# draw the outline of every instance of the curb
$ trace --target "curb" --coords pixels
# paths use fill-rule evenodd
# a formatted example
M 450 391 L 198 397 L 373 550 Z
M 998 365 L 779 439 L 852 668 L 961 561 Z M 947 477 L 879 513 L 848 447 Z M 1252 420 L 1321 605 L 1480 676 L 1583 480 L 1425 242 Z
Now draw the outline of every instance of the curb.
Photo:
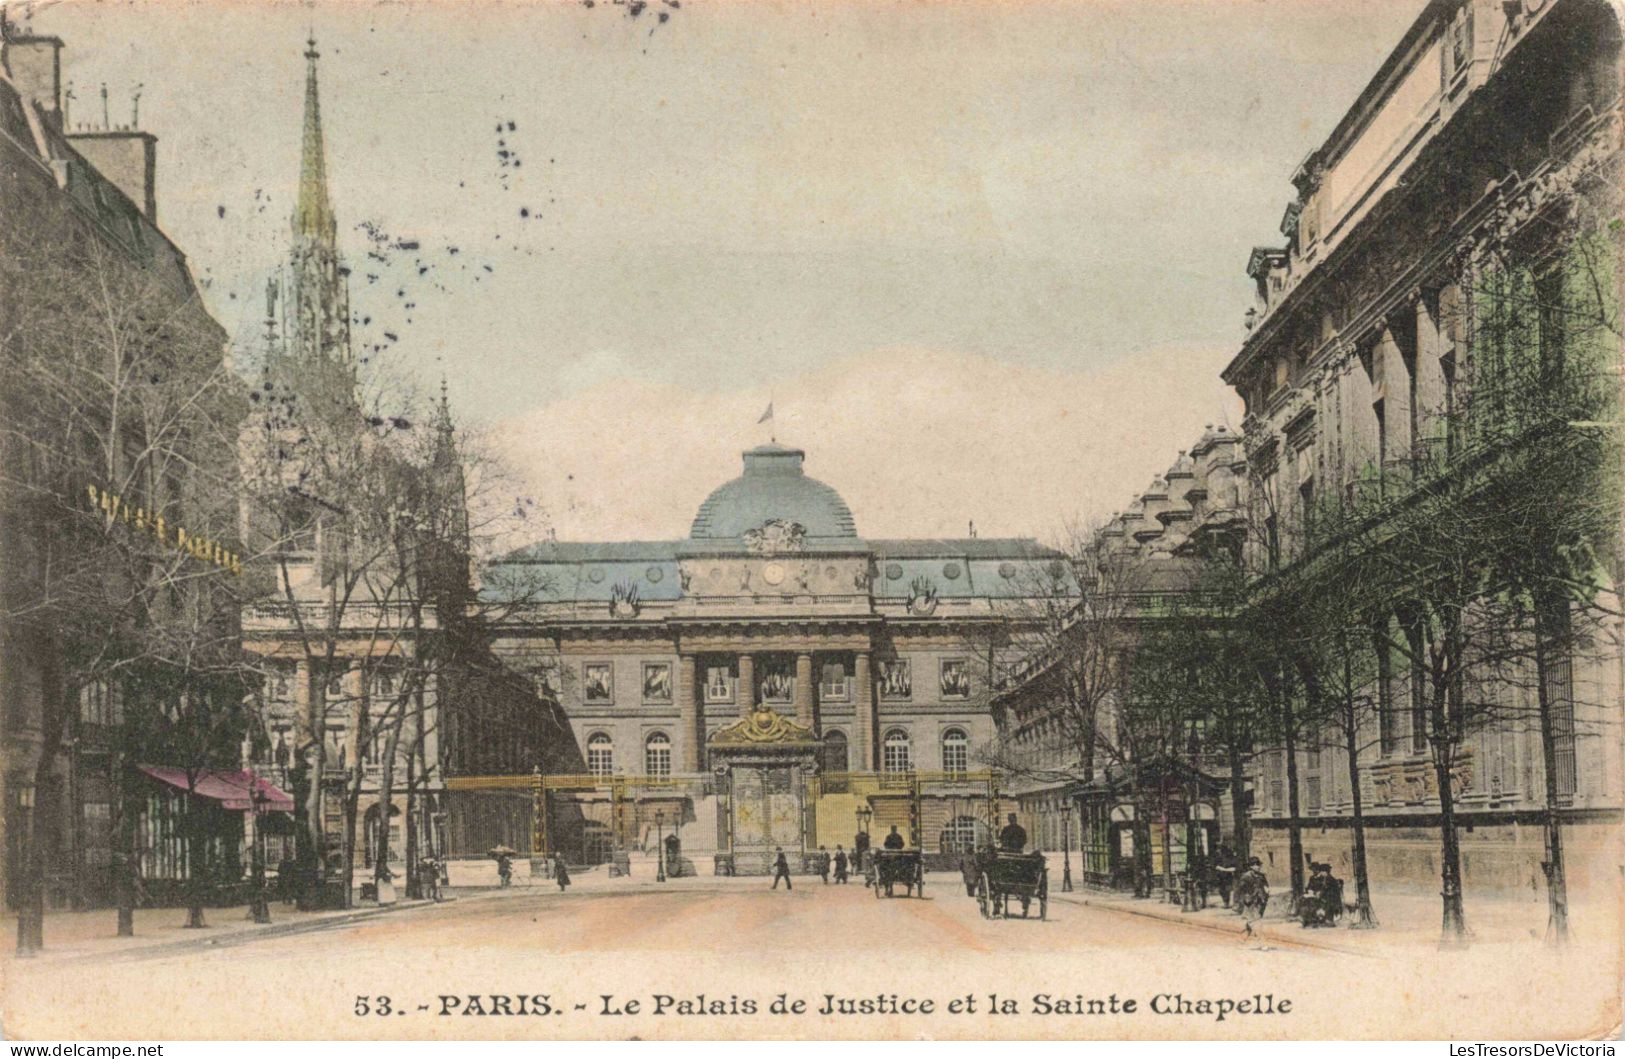
M 1182 915 L 1171 915 L 1125 904 L 1120 901 L 1064 896 L 1051 894 L 1053 900 L 1144 918 L 1241 938 L 1247 937 L 1243 929 L 1228 927 L 1210 919 L 1197 919 Z M 1253 940 L 1369 958 L 1374 954 L 1363 950 L 1305 938 L 1285 937 L 1267 928 L 1263 931 L 1254 931 Z
M 314 920 L 305 920 L 265 926 L 261 929 L 249 929 L 213 936 L 207 935 L 175 941 L 166 941 L 119 950 L 62 955 L 53 960 L 48 950 L 44 957 L 47 962 L 128 961 L 155 958 L 214 948 L 223 948 L 340 927 L 394 913 L 451 903 L 459 898 L 451 897 L 439 902 L 427 900 L 402 901 L 392 905 L 351 910 L 345 913 Z

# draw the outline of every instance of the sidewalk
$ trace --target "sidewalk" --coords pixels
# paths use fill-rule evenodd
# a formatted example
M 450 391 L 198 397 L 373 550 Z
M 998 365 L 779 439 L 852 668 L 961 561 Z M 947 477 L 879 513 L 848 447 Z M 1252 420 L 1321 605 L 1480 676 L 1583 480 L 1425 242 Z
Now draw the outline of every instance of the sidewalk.
M 142 958 L 215 946 L 223 946 L 331 928 L 392 913 L 434 906 L 435 902 L 424 900 L 400 901 L 386 907 L 369 904 L 350 909 L 304 912 L 276 901 L 271 902 L 271 924 L 254 924 L 247 905 L 204 909 L 205 928 L 185 929 L 186 908 L 146 908 L 135 910 L 134 937 L 117 937 L 117 911 L 111 908 L 47 914 L 44 927 L 45 949 L 35 960 L 60 960 Z
M 1371 956 L 1396 946 L 1438 947 L 1441 934 L 1441 898 L 1435 893 L 1396 887 L 1374 889 L 1372 903 L 1377 925 L 1369 929 L 1351 929 L 1352 915 L 1346 915 L 1338 927 L 1307 929 L 1285 915 L 1286 892 L 1272 887 L 1271 909 L 1264 919 L 1252 923 L 1253 935 L 1260 940 Z M 1545 892 L 1526 893 L 1466 893 L 1465 914 L 1471 944 L 1538 944 L 1544 939 L 1548 914 Z M 1208 909 L 1190 913 L 1157 899 L 1137 900 L 1121 893 L 1080 888 L 1072 893 L 1057 893 L 1052 881 L 1051 899 L 1244 936 L 1247 928 L 1241 916 L 1223 907 L 1217 895 L 1210 895 Z M 1602 901 L 1570 899 L 1570 930 L 1573 941 L 1618 938 L 1621 930 L 1621 909 Z

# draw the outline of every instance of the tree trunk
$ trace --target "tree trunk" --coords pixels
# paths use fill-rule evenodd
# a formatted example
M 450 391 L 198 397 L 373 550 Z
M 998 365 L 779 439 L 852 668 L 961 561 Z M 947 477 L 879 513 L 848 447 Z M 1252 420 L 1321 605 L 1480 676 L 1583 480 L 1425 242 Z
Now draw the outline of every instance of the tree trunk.
M 1534 642 L 1538 707 L 1544 777 L 1543 823 L 1546 858 L 1542 866 L 1547 882 L 1549 914 L 1547 937 L 1549 943 L 1561 946 L 1568 942 L 1568 904 L 1556 764 L 1557 749 L 1548 670 L 1551 664 L 1545 624 L 1537 607 Z
M 118 778 L 120 813 L 115 860 L 117 900 L 117 937 L 134 937 L 134 912 L 137 901 L 137 882 L 139 873 L 138 822 L 141 809 L 141 789 L 133 768 L 121 753 L 115 759 L 115 773 Z
M 1447 740 L 1436 740 L 1433 758 L 1436 781 L 1439 786 L 1441 833 L 1442 942 L 1447 945 L 1463 944 L 1466 940 L 1459 841 L 1452 788 L 1453 754 Z
M 1246 782 L 1245 767 L 1241 753 L 1233 746 L 1227 749 L 1229 771 L 1229 791 L 1233 817 L 1233 829 L 1232 848 L 1236 858 L 1237 870 L 1244 869 L 1250 857 L 1251 829 L 1245 797 L 1245 786 Z
M 186 889 L 188 901 L 186 929 L 200 929 L 206 927 L 202 897 L 207 875 L 207 859 L 206 844 L 202 841 L 200 820 L 193 803 L 197 776 L 195 770 L 187 770 L 187 789 L 182 800 L 182 830 L 186 859 Z
M 307 891 L 301 907 L 308 909 L 320 906 L 325 896 L 327 850 L 324 822 L 322 816 L 322 786 L 326 752 L 318 735 L 304 751 L 304 765 L 307 778 L 307 787 L 302 805 L 305 818 L 305 836 L 307 851 L 306 871 L 302 873 L 302 889 Z
M 401 723 L 393 726 L 387 739 L 382 761 L 377 808 L 379 814 L 378 855 L 375 864 L 374 877 L 380 893 L 382 883 L 391 876 L 389 870 L 391 818 L 394 766 L 399 746 Z
M 416 788 L 415 753 L 408 753 L 406 767 L 406 805 L 403 823 L 405 854 L 405 895 L 409 900 L 422 897 L 422 888 L 417 864 L 420 857 L 418 847 L 417 821 L 420 808 Z
M 355 886 L 354 866 L 356 847 L 356 828 L 359 817 L 359 800 L 365 770 L 358 753 L 346 779 L 344 806 L 344 833 L 342 837 L 344 892 L 344 906 L 349 909 L 354 903 L 352 894 Z
M 24 958 L 43 950 L 47 865 L 47 844 L 55 822 L 60 815 L 54 769 L 60 750 L 68 702 L 64 690 L 55 645 L 47 643 L 44 647 L 44 664 L 40 748 L 34 771 L 34 803 L 24 837 L 22 893 L 19 903 L 17 953 Z

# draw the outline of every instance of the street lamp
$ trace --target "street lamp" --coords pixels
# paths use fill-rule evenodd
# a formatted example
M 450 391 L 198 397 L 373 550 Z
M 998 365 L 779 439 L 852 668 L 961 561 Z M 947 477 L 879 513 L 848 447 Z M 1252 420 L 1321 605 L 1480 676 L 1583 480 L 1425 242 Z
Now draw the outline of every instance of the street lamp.
M 667 881 L 665 858 L 663 826 L 664 822 L 664 811 L 657 811 L 656 815 L 657 827 L 657 876 L 656 881 L 661 882 Z
M 855 810 L 860 834 L 865 840 L 864 847 L 855 850 L 856 858 L 856 870 L 861 872 L 863 868 L 862 858 L 868 844 L 867 839 L 869 833 L 870 823 L 874 811 L 866 805 Z
M 1063 892 L 1072 892 L 1073 888 L 1072 877 L 1070 866 L 1070 821 L 1072 813 L 1072 805 L 1071 800 L 1068 795 L 1063 801 L 1062 835 L 1063 843 L 1063 875 L 1061 888 Z

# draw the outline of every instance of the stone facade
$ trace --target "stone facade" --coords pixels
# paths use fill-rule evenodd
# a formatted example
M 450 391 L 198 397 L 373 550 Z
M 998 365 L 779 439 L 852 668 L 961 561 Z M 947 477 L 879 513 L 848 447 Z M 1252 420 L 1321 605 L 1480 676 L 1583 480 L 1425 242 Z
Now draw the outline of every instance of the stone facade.
M 804 475 L 802 451 L 771 444 L 744 453 L 744 473 L 705 500 L 685 541 L 543 544 L 512 554 L 492 569 L 486 586 L 531 595 L 500 628 L 496 648 L 508 664 L 531 675 L 539 694 L 563 706 L 589 776 L 568 800 L 585 806 L 594 836 L 563 852 L 590 862 L 652 842 L 652 814 L 662 798 L 660 783 L 682 790 L 675 813 L 682 818 L 685 849 L 709 853 L 729 846 L 726 808 L 720 812 L 711 740 L 764 706 L 817 736 L 818 781 L 808 792 L 806 846 L 852 845 L 860 807 L 874 813 L 869 827 L 882 834 L 895 823 L 912 843 L 939 855 L 986 823 L 990 802 L 980 754 L 995 735 L 988 709 L 988 646 L 1039 582 L 1073 583 L 1064 556 L 1028 540 L 871 540 L 858 537 L 852 515 L 834 490 Z M 625 788 L 624 811 L 611 788 Z
M 1477 387 L 1495 386 L 1503 352 L 1487 321 L 1494 278 L 1524 268 L 1551 277 L 1556 262 L 1619 214 L 1620 32 L 1613 10 L 1592 0 L 1510 4 L 1458 0 L 1429 4 L 1336 130 L 1292 178 L 1299 192 L 1283 219 L 1284 246 L 1256 248 L 1247 265 L 1259 293 L 1246 318 L 1250 334 L 1223 375 L 1246 401 L 1253 567 L 1284 568 L 1313 558 L 1312 530 L 1319 511 L 1344 511 L 1400 497 L 1459 456 L 1461 410 Z M 1558 709 L 1568 734 L 1559 742 L 1559 788 L 1573 849 L 1572 876 L 1613 869 L 1616 856 L 1603 839 L 1619 818 L 1623 790 L 1619 730 L 1622 636 L 1604 622 L 1563 661 Z M 1465 871 L 1469 883 L 1534 886 L 1540 875 L 1539 815 L 1546 789 L 1538 728 L 1526 720 L 1489 725 L 1468 736 L 1458 779 Z M 1362 790 L 1374 879 L 1438 880 L 1437 854 L 1427 843 L 1440 806 L 1420 708 L 1412 705 L 1412 671 L 1386 677 L 1381 715 L 1367 724 Z M 1305 750 L 1298 753 L 1306 852 L 1347 874 L 1351 788 L 1342 752 Z M 1255 848 L 1277 864 L 1285 864 L 1286 769 L 1278 751 L 1257 764 Z M 1532 672 L 1497 675 L 1468 694 L 1505 701 L 1508 714 L 1528 713 Z M 1618 289 L 1608 277 L 1605 303 L 1619 304 Z

